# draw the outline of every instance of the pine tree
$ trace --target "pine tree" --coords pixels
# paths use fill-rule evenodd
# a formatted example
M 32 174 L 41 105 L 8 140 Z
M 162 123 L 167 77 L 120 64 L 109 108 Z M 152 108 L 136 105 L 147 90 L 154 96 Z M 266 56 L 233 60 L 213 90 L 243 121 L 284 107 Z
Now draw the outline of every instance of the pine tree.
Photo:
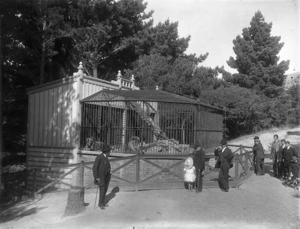
M 227 62 L 229 66 L 237 70 L 238 74 L 234 74 L 230 81 L 243 87 L 250 88 L 263 92 L 266 96 L 271 98 L 277 96 L 282 93 L 283 87 L 282 87 L 285 77 L 285 71 L 288 70 L 289 61 L 281 61 L 279 64 L 279 53 L 284 44 L 285 43 L 280 43 L 280 36 L 271 36 L 272 23 L 266 23 L 261 12 L 257 11 L 252 19 L 250 23 L 250 27 L 243 29 L 242 36 L 238 35 L 233 42 L 234 46 L 233 49 L 236 55 L 236 58 L 231 57 Z

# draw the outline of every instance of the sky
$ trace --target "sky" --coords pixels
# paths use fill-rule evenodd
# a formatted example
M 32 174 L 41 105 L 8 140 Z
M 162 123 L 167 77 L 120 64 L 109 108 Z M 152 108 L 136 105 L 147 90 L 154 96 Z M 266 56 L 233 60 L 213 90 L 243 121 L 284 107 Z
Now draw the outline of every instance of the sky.
M 186 54 L 193 53 L 199 55 L 208 52 L 210 56 L 201 64 L 209 67 L 224 66 L 227 71 L 234 73 L 236 71 L 229 67 L 226 62 L 230 56 L 235 57 L 233 50 L 233 41 L 237 35 L 241 35 L 243 28 L 250 26 L 250 22 L 256 11 L 261 10 L 266 22 L 272 22 L 273 25 L 271 34 L 274 36 L 280 36 L 284 45 L 279 54 L 280 60 L 290 60 L 288 73 L 300 71 L 300 0 L 143 0 L 148 3 L 147 11 L 154 10 L 153 17 L 155 25 L 168 19 L 173 22 L 178 21 L 178 29 L 180 37 L 186 37 L 190 34 L 191 38 Z

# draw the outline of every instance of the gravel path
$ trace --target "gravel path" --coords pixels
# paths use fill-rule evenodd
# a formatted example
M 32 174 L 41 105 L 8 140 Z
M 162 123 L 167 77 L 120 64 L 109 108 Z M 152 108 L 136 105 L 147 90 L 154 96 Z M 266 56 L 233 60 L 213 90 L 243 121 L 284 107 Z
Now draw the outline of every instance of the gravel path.
M 300 228 L 300 193 L 296 193 L 293 189 L 283 186 L 280 181 L 267 174 L 263 176 L 250 176 L 239 188 L 231 189 L 227 194 L 215 188 L 205 189 L 199 194 L 181 189 L 128 192 L 121 191 L 116 193 L 109 203 L 109 207 L 103 211 L 98 208 L 94 209 L 95 189 L 86 190 L 85 196 L 86 208 L 80 215 L 64 217 L 67 198 L 67 192 L 47 193 L 39 200 L 23 202 L 1 211 L 0 224 L 0 229 L 16 229 L 20 228 L 45 229 L 67 228 L 76 229 L 103 228 L 129 228 L 133 229 L 148 228 L 241 228 L 247 229 L 252 228 Z M 299 143 L 299 136 L 288 135 L 287 130 L 276 130 L 269 132 L 257 134 L 263 141 L 266 150 L 268 150 L 268 145 L 272 142 L 273 134 L 277 133 L 282 138 Z M 230 143 L 234 144 L 253 145 L 253 136 L 244 136 Z M 292 131 L 300 131 L 299 127 Z M 300 143 L 297 148 L 300 149 Z
M 12 218 L 3 217 L 5 222 L 0 225 L 1 228 L 73 228 L 71 229 L 84 228 L 107 228 L 221 228 L 300 228 L 300 214 L 299 216 L 300 199 L 294 190 L 283 186 L 280 181 L 267 174 L 264 176 L 257 176 L 253 175 L 242 185 L 238 188 L 234 189 L 230 189 L 228 193 L 222 192 L 218 189 L 204 189 L 202 193 L 190 192 L 186 190 L 167 190 L 151 191 L 129 192 L 119 192 L 114 196 L 109 203 L 109 207 L 104 210 L 97 208 L 94 211 L 95 190 L 87 190 L 85 197 L 85 201 L 89 204 L 86 208 L 84 212 L 76 216 L 63 217 L 65 207 L 67 198 L 67 193 L 47 194 L 41 200 L 32 202 L 25 202 L 14 207 L 14 213 Z M 1 216 L 5 216 L 9 212 L 3 212 Z

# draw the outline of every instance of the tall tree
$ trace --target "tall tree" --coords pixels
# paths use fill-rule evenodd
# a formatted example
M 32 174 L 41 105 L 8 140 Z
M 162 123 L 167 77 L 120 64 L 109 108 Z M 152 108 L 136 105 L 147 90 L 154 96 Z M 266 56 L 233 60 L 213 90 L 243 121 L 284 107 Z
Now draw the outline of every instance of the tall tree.
M 1 52 L 2 62 L 1 60 L 2 74 L 2 107 L 3 123 L 0 124 L 3 129 L 3 149 L 11 153 L 25 151 L 26 121 L 27 123 L 27 97 L 26 88 L 32 86 L 39 81 L 38 72 L 39 61 L 36 57 L 33 47 L 38 45 L 38 42 L 34 42 L 36 37 L 36 32 L 34 23 L 36 14 L 33 5 L 34 0 L 23 1 L 19 0 L 14 1 L 4 0 L 0 2 L 1 27 L 2 31 L 1 38 Z
M 36 7 L 37 15 L 36 25 L 38 30 L 39 38 L 38 36 L 40 47 L 37 47 L 40 54 L 40 84 L 46 83 L 44 81 L 51 81 L 52 77 L 51 70 L 48 78 L 50 79 L 45 79 L 45 66 L 47 63 L 51 64 L 52 57 L 57 54 L 54 48 L 56 40 L 69 36 L 69 32 L 68 27 L 66 29 L 65 16 L 66 12 L 68 8 L 68 2 L 65 0 L 40 0 L 33 5 Z
M 98 70 L 99 70 L 102 78 L 110 79 L 110 72 L 113 72 L 114 78 L 117 70 L 126 68 L 129 64 L 138 58 L 134 49 L 135 36 L 152 23 L 146 22 L 151 16 L 153 12 L 147 13 L 144 12 L 147 4 L 140 0 L 133 1 L 129 0 L 114 1 L 112 0 L 102 1 L 99 0 L 95 1 L 86 1 L 86 5 L 80 5 L 77 9 L 82 15 L 80 19 L 82 21 L 78 27 L 72 29 L 74 47 L 73 54 L 74 58 L 80 58 L 85 64 L 88 69 L 92 70 L 94 76 L 98 78 Z
M 233 74 L 231 81 L 234 83 L 247 88 L 252 88 L 258 91 L 262 91 L 267 96 L 272 98 L 277 96 L 282 92 L 283 88 L 282 86 L 285 78 L 285 71 L 288 70 L 289 61 L 283 61 L 279 62 L 279 53 L 284 44 L 280 42 L 280 36 L 271 36 L 272 23 L 266 23 L 261 11 L 257 11 L 251 21 L 249 27 L 243 29 L 242 36 L 238 35 L 233 42 L 234 46 L 233 49 L 237 57 L 231 57 L 227 62 L 229 66 L 237 70 L 238 74 Z

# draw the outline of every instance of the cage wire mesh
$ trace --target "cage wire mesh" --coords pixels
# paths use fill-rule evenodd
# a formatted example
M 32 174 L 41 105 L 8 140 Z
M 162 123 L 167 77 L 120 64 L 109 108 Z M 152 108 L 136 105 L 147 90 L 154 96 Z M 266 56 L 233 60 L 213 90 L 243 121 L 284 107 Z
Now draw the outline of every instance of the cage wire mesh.
M 81 147 L 87 149 L 91 148 L 91 143 L 100 145 L 104 143 L 111 145 L 114 153 L 131 153 L 154 154 L 166 155 L 175 154 L 188 154 L 192 152 L 192 147 L 195 143 L 197 129 L 197 105 L 191 104 L 184 104 L 180 103 L 139 101 L 134 100 L 130 101 L 108 101 L 82 102 L 82 109 L 81 132 Z

